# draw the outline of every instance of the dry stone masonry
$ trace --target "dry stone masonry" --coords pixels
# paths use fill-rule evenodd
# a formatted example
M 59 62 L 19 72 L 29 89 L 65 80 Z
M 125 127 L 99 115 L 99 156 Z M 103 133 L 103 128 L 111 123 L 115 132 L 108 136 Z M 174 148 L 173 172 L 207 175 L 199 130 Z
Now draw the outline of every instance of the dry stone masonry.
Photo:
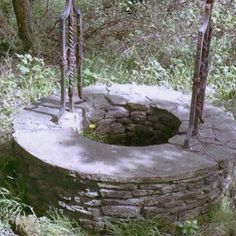
M 86 105 L 87 108 L 90 108 L 87 118 L 87 123 L 91 123 L 95 125 L 94 131 L 87 127 L 87 134 L 96 134 L 99 140 L 99 141 L 111 144 L 130 146 L 142 146 L 156 144 L 167 143 L 169 138 L 177 134 L 181 121 L 167 110 L 156 107 L 156 105 L 151 103 L 151 101 L 147 101 L 143 104 L 130 102 L 119 96 L 111 96 L 109 95 L 105 96 L 102 94 L 97 94 L 90 97 Z
M 39 211 L 47 210 L 50 205 L 64 209 L 65 213 L 89 226 L 103 231 L 107 221 L 117 221 L 130 218 L 159 216 L 171 222 L 192 218 L 208 210 L 211 205 L 217 203 L 225 193 L 234 197 L 236 146 L 236 124 L 231 115 L 214 106 L 206 105 L 205 122 L 200 128 L 198 135 L 191 140 L 191 147 L 188 151 L 183 148 L 184 138 L 188 123 L 190 98 L 178 92 L 160 87 L 156 87 L 129 85 L 114 85 L 110 87 L 96 85 L 85 89 L 85 101 L 77 100 L 75 113 L 66 112 L 58 125 L 53 122 L 59 107 L 59 97 L 55 95 L 42 100 L 19 113 L 14 122 L 15 153 L 21 165 L 22 175 L 27 183 L 25 193 L 28 201 Z M 93 130 L 89 129 L 90 124 L 94 124 Z

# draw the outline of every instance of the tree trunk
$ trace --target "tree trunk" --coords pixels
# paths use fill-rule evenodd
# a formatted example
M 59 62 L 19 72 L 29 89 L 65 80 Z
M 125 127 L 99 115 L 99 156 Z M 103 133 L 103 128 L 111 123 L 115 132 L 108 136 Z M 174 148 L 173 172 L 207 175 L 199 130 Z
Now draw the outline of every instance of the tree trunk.
M 12 28 L 11 27 L 7 21 L 7 20 L 3 13 L 2 9 L 0 9 L 0 41 L 7 40 L 5 41 L 10 40 L 8 39 L 12 36 L 13 32 Z
M 24 51 L 27 52 L 31 49 L 33 49 L 33 33 L 32 24 L 31 9 L 30 5 L 29 0 L 13 0 L 13 4 L 17 22 L 18 28 L 18 34 L 23 43 Z

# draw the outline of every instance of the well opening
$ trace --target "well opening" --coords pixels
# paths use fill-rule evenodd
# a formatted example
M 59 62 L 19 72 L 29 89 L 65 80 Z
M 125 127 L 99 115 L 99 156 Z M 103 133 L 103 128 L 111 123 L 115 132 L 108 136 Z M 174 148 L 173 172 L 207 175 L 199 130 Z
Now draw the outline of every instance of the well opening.
M 148 109 L 144 110 L 134 110 L 127 106 L 120 108 L 114 107 L 110 109 L 105 110 L 105 113 L 98 114 L 94 114 L 90 118 L 91 123 L 88 128 L 83 131 L 83 135 L 88 138 L 92 139 L 92 140 L 109 144 L 127 146 L 144 146 L 160 144 L 167 143 L 169 139 L 177 134 L 181 123 L 179 119 L 174 115 L 167 110 L 156 107 L 152 107 Z

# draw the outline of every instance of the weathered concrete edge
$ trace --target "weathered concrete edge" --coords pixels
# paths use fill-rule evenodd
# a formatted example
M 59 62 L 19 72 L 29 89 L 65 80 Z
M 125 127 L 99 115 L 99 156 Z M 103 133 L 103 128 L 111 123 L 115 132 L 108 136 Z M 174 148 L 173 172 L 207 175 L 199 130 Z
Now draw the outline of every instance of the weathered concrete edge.
M 22 153 L 23 156 L 28 158 L 32 158 L 38 160 L 41 164 L 45 165 L 50 166 L 53 168 L 59 169 L 66 172 L 69 176 L 73 176 L 76 178 L 78 177 L 87 180 L 91 180 L 104 182 L 123 183 L 162 183 L 177 182 L 196 181 L 197 179 L 201 179 L 208 176 L 208 174 L 219 169 L 220 169 L 220 163 L 215 160 L 211 157 L 206 158 L 208 159 L 213 163 L 212 166 L 205 168 L 199 169 L 196 171 L 192 171 L 192 170 L 182 173 L 182 175 L 167 175 L 148 177 L 129 177 L 118 176 L 120 177 L 115 176 L 100 174 L 89 174 L 78 171 L 68 169 L 55 165 L 50 164 L 52 163 L 48 163 L 36 157 L 22 147 L 14 140 L 14 145 L 15 153 Z M 236 155 L 231 157 L 228 161 L 230 161 L 230 159 L 235 159 L 236 161 Z

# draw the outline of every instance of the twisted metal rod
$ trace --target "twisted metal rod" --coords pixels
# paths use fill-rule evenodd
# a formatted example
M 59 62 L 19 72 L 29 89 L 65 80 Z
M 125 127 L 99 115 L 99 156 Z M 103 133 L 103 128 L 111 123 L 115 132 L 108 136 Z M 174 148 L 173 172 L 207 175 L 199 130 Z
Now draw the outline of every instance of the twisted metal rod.
M 74 0 L 66 0 L 66 4 L 65 8 L 60 17 L 60 28 L 61 60 L 61 99 L 60 108 L 59 112 L 57 116 L 57 122 L 64 113 L 66 109 L 66 80 L 68 80 L 68 87 L 69 107 L 69 111 L 74 111 L 75 102 L 74 101 L 74 77 L 77 76 L 77 84 L 79 97 L 82 99 L 82 62 L 83 58 L 82 41 L 82 18 L 81 13 L 79 9 L 75 9 L 75 4 Z M 77 20 L 77 24 L 75 24 L 75 17 Z

